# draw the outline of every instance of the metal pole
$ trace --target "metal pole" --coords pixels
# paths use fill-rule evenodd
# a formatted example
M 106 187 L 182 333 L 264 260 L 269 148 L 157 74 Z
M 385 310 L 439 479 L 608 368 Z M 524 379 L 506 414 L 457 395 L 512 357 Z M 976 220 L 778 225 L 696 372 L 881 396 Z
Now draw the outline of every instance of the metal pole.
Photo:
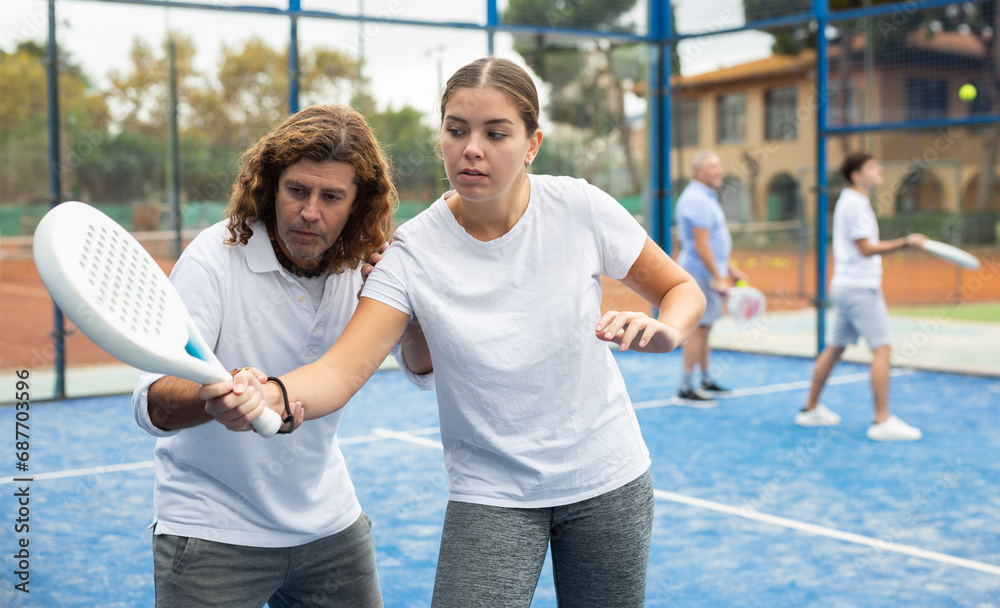
M 797 218 L 796 236 L 797 252 L 797 277 L 798 293 L 799 297 L 804 297 L 805 293 L 805 264 L 807 244 L 806 229 L 805 205 L 802 194 L 802 180 L 801 176 L 795 187 L 796 219 Z
M 53 208 L 62 202 L 60 138 L 60 123 L 58 77 L 58 53 L 56 37 L 56 23 L 55 0 L 48 0 L 48 40 L 46 57 L 49 142 L 50 165 L 49 169 L 50 185 L 50 207 Z M 52 336 L 54 348 L 55 399 L 65 399 L 65 339 L 66 335 L 64 315 L 59 307 L 53 301 L 54 317 Z
M 175 260 L 179 257 L 182 250 L 182 214 L 180 200 L 181 181 L 180 176 L 180 150 L 179 135 L 177 77 L 176 60 L 176 45 L 171 34 L 168 41 L 169 63 L 169 106 L 168 110 L 170 158 L 170 180 L 168 190 L 169 208 L 172 216 L 175 233 L 174 243 L 172 252 Z
M 651 238 L 662 247 L 663 243 L 660 218 L 661 176 L 659 171 L 660 137 L 659 123 L 662 118 L 661 113 L 660 92 L 661 86 L 660 81 L 663 43 L 653 43 L 649 51 L 649 58 L 647 79 L 648 85 L 647 97 L 648 103 L 648 141 L 647 139 L 649 166 L 649 220 L 647 228 L 651 234 Z
M 817 265 L 816 290 L 817 324 L 817 354 L 825 348 L 826 312 L 827 303 L 826 286 L 827 262 L 827 226 L 828 206 L 827 153 L 826 122 L 828 78 L 828 44 L 826 33 L 829 17 L 827 0 L 813 0 L 813 12 L 817 22 L 817 62 L 816 75 L 818 104 L 816 123 L 817 127 L 816 170 L 817 191 L 816 244 Z
M 659 159 L 662 173 L 662 195 L 660 200 L 662 221 L 663 249 L 669 255 L 672 249 L 673 178 L 669 151 L 672 147 L 673 138 L 673 112 L 671 79 L 673 72 L 672 68 L 675 49 L 673 44 L 664 43 L 661 68 L 663 93 L 660 111 L 662 115 Z M 662 3 L 661 14 L 662 29 L 660 40 L 664 40 L 672 33 L 671 3 Z M 652 4 L 661 4 L 654 1 Z
M 293 114 L 299 110 L 299 74 L 297 27 L 297 15 L 293 14 L 290 17 L 290 37 L 288 54 L 289 70 L 289 114 Z M 294 13 L 301 11 L 300 0 L 289 0 L 289 12 Z
M 494 35 L 494 28 L 500 24 L 499 13 L 497 4 L 497 0 L 487 0 L 487 37 L 488 55 L 492 56 L 495 52 Z
M 867 125 L 872 119 L 874 113 L 872 108 L 875 87 L 874 82 L 874 40 L 871 16 L 864 19 L 865 27 L 865 37 L 866 41 L 864 55 L 865 87 L 864 102 L 864 121 Z M 866 134 L 866 149 L 873 153 L 875 137 L 871 131 Z M 872 0 L 863 0 L 863 8 L 870 8 Z M 848 91 L 843 91 L 844 96 L 848 95 Z M 843 61 L 848 61 L 846 56 Z M 853 104 L 853 98 L 849 102 Z M 844 122 L 848 120 L 847 115 Z
M 648 89 L 649 120 L 650 206 L 650 228 L 653 240 L 669 254 L 671 249 L 669 196 L 670 190 L 669 150 L 670 134 L 669 89 L 671 73 L 671 54 L 666 39 L 669 34 L 669 8 L 660 2 L 649 2 L 649 21 L 654 42 L 649 54 Z
M 356 91 L 356 106 L 363 109 L 364 81 L 365 43 L 365 23 L 363 20 L 358 22 L 358 43 L 357 41 L 358 51 L 357 80 L 355 89 Z M 364 16 L 364 0 L 358 0 L 358 12 L 359 16 Z

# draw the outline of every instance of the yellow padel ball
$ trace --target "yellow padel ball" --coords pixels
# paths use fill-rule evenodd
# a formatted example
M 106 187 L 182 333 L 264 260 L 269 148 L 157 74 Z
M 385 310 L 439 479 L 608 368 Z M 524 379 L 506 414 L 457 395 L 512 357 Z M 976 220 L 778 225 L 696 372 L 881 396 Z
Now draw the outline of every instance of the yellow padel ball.
M 977 90 L 975 86 L 971 84 L 965 84 L 960 87 L 959 91 L 959 95 L 960 99 L 967 102 L 971 102 L 976 98 L 977 94 Z

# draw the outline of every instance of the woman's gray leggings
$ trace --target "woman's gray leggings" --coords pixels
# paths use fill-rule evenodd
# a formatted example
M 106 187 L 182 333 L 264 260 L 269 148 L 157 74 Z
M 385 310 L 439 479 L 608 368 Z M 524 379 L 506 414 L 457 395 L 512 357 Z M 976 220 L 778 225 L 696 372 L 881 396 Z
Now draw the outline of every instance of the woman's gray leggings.
M 448 501 L 432 602 L 432 608 L 529 607 L 550 541 L 558 605 L 562 608 L 594 608 L 639 607 L 644 606 L 646 575 L 654 508 L 653 485 L 648 471 L 637 479 L 611 492 L 577 503 L 555 507 L 521 509 Z

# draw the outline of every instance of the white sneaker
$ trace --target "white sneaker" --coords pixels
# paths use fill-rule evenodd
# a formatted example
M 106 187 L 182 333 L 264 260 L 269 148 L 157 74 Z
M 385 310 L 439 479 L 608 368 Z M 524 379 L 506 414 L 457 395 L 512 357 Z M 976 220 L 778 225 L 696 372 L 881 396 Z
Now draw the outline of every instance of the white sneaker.
M 867 431 L 867 437 L 872 440 L 877 441 L 915 441 L 921 439 L 923 433 L 918 429 L 906 423 L 894 415 L 890 415 L 886 420 L 880 423 L 872 424 Z
M 821 404 L 810 410 L 801 410 L 795 417 L 795 423 L 800 426 L 807 427 L 836 426 L 841 422 L 841 417 Z

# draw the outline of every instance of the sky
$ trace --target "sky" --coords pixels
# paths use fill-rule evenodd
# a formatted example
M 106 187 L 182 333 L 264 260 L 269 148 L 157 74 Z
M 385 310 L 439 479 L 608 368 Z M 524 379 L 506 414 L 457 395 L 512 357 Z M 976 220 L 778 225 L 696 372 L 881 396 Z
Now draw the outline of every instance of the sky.
M 129 67 L 128 52 L 136 36 L 158 49 L 169 27 L 192 36 L 198 50 L 196 62 L 203 72 L 216 72 L 221 45 L 237 46 L 252 35 L 260 36 L 274 48 L 287 46 L 290 25 L 286 18 L 207 10 L 181 10 L 84 0 L 56 0 L 59 42 L 101 87 L 111 72 Z M 376 20 L 365 24 L 327 19 L 301 19 L 298 32 L 300 49 L 318 45 L 344 49 L 356 55 L 363 48 L 366 75 L 370 80 L 370 91 L 380 106 L 411 106 L 434 117 L 441 83 L 459 67 L 489 52 L 485 32 L 447 28 L 392 26 Z M 427 0 L 302 0 L 303 9 L 356 13 L 360 5 L 369 16 L 460 22 L 485 22 L 484 2 Z M 686 74 L 694 74 L 767 56 L 771 38 L 756 31 L 684 41 L 678 48 Z M 19 42 L 28 39 L 44 43 L 47 36 L 47 2 L 43 0 L 4 0 L 3 18 L 0 22 L 0 49 L 11 51 Z M 679 30 L 714 32 L 743 23 L 739 0 L 675 0 Z M 495 53 L 520 62 L 509 35 L 495 35 Z M 221 5 L 287 6 L 286 0 L 215 0 Z M 633 99 L 630 110 L 642 112 L 642 101 Z M 645 2 L 638 2 L 637 17 L 642 20 Z

